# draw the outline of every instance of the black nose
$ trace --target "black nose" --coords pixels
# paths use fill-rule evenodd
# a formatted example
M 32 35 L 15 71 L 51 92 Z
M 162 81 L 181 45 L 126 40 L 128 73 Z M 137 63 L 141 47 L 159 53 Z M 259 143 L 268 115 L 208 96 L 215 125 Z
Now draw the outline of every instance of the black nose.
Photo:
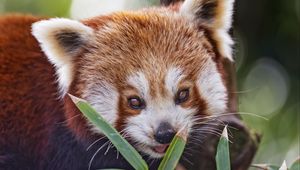
M 166 144 L 170 143 L 175 135 L 175 131 L 174 130 L 170 124 L 166 122 L 162 122 L 164 123 L 161 123 L 157 129 L 155 134 L 154 137 L 156 141 L 162 144 Z

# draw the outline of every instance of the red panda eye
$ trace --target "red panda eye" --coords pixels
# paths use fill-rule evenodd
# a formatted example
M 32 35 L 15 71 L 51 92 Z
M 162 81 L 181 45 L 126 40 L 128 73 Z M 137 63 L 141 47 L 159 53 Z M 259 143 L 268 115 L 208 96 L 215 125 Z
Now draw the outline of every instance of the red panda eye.
M 137 110 L 143 109 L 145 108 L 145 104 L 144 100 L 136 96 L 128 98 L 128 104 L 130 108 Z
M 175 104 L 180 104 L 187 101 L 189 97 L 189 92 L 190 94 L 189 89 L 181 89 L 183 90 L 179 90 L 176 95 L 175 98 Z

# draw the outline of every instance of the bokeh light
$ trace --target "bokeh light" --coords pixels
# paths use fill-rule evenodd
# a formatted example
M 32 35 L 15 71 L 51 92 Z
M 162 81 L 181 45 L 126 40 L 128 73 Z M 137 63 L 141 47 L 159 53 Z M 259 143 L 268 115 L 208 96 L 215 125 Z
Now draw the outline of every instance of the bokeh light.
M 282 108 L 286 101 L 288 96 L 289 88 L 289 78 L 287 73 L 283 67 L 278 63 L 270 58 L 261 58 L 253 64 L 253 66 L 250 71 L 247 75 L 242 87 L 243 90 L 247 92 L 241 93 L 240 97 L 240 101 L 241 105 L 240 108 L 241 112 L 249 112 L 257 114 L 263 116 L 269 117 L 269 115 L 277 111 Z

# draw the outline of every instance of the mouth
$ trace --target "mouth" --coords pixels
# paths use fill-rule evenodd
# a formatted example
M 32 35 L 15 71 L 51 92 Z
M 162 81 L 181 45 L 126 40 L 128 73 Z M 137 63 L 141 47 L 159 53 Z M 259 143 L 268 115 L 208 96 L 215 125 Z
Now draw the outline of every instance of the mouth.
M 165 154 L 169 146 L 169 144 L 159 144 L 155 145 L 151 145 L 153 146 L 146 145 L 142 145 L 138 146 L 138 150 L 139 150 L 144 153 L 145 153 L 151 157 L 154 158 L 162 158 Z
M 161 144 L 153 147 L 151 147 L 152 151 L 157 153 L 160 154 L 164 154 L 166 151 L 169 145 L 170 144 Z

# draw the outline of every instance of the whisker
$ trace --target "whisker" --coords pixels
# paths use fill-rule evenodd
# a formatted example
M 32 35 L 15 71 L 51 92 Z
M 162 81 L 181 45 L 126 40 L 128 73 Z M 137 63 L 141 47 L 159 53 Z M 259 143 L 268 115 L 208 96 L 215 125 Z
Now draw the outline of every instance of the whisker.
M 75 115 L 69 118 L 64 120 L 65 121 L 57 122 L 56 124 L 58 125 L 67 123 L 68 120 L 71 120 L 81 115 L 82 114 L 78 114 L 76 115 Z
M 150 166 L 152 166 L 156 159 L 155 158 L 150 162 Z
M 105 146 L 107 145 L 109 141 L 106 142 L 98 149 L 97 150 L 93 155 L 90 161 L 89 162 L 89 166 L 88 170 L 90 170 L 92 165 L 92 162 L 95 157 L 100 150 Z
M 237 112 L 235 113 L 217 113 L 214 115 L 207 116 L 196 118 L 196 120 L 200 120 L 214 118 L 218 118 L 223 116 L 236 115 L 248 115 L 260 118 L 265 120 L 268 121 L 269 119 L 260 115 L 254 113 L 246 112 Z
M 105 155 L 106 155 L 111 147 L 112 146 L 114 145 L 110 142 L 104 154 Z
M 193 152 L 189 154 L 191 154 L 196 152 L 197 153 L 201 152 L 201 149 L 204 149 L 204 146 L 203 145 L 199 145 L 199 143 L 196 143 L 191 141 L 190 140 L 189 145 L 186 146 L 193 145 L 189 147 L 193 150 L 187 150 L 187 152 Z M 200 150 L 197 148 L 200 147 Z M 195 149 L 196 148 L 198 149 Z
M 185 151 L 184 154 L 186 154 L 190 156 L 192 156 L 192 153 L 188 152 L 191 151 L 191 152 L 195 150 L 194 149 L 190 147 L 186 147 L 184 151 Z
M 206 136 L 201 134 L 201 136 L 197 137 L 190 137 L 189 139 L 190 141 L 188 142 L 192 141 L 196 141 L 202 143 L 203 141 L 202 142 L 201 138 L 205 138 Z
M 189 160 L 187 160 L 189 159 L 184 156 L 182 156 L 183 160 L 184 160 L 191 165 L 194 165 L 193 162 L 192 162 Z
M 209 134 L 214 135 L 218 137 L 219 137 L 223 134 L 215 132 L 211 131 L 198 131 L 201 133 Z
M 211 122 L 213 121 L 211 120 L 207 121 L 199 122 L 194 122 L 194 125 L 208 125 L 219 126 L 219 124 L 215 122 Z
M 267 121 L 269 121 L 269 119 L 265 117 L 254 113 L 246 112 L 238 112 L 239 114 L 244 115 L 249 115 L 257 117 L 263 119 Z
M 259 87 L 254 87 L 256 88 L 247 89 L 247 90 L 233 91 L 232 91 L 228 93 L 242 94 L 251 92 L 255 90 L 259 89 Z
M 104 138 L 106 138 L 106 136 L 104 136 L 96 140 L 91 144 L 87 147 L 86 151 L 87 151 L 95 144 Z
M 218 132 L 222 133 L 221 132 L 223 131 L 216 127 L 208 127 L 202 126 L 204 127 L 196 127 L 198 128 L 195 127 L 190 130 L 194 131 L 205 130 L 212 130 Z
M 116 149 L 117 153 L 116 159 L 120 158 L 119 157 L 119 151 L 117 150 Z
M 208 134 L 214 134 L 219 136 L 222 134 L 220 132 L 212 130 L 204 130 L 200 129 L 202 130 L 198 129 L 200 130 L 196 130 L 194 131 L 201 134 L 205 133 Z

